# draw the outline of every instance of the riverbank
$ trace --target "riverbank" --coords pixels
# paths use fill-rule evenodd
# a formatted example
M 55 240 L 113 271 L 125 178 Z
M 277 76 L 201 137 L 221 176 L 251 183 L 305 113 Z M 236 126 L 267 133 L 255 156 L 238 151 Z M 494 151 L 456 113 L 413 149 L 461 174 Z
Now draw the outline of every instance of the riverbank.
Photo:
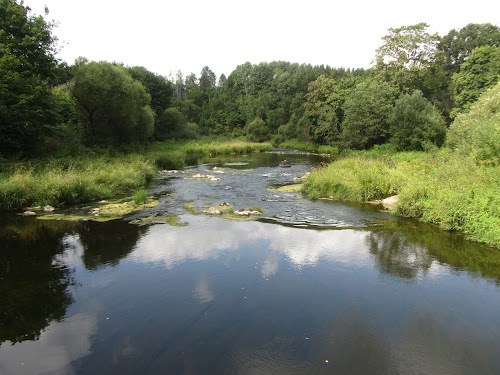
M 0 177 L 0 210 L 13 210 L 31 206 L 42 206 L 49 205 L 57 207 L 106 199 L 132 193 L 138 189 L 144 188 L 160 169 L 174 169 L 196 164 L 198 157 L 211 154 L 244 153 L 271 150 L 272 146 L 267 143 L 256 143 L 237 141 L 200 141 L 155 143 L 142 153 L 92 153 L 70 157 L 20 161 L 2 161 Z
M 435 224 L 446 230 L 462 232 L 474 241 L 482 242 L 500 248 L 500 189 L 500 174 L 499 167 L 479 164 L 469 158 L 460 156 L 447 150 L 443 150 L 430 153 L 420 152 L 410 152 L 390 154 L 362 153 L 340 159 L 326 166 L 313 171 L 304 184 L 303 191 L 312 199 L 325 198 L 358 202 L 368 202 L 385 198 L 397 194 L 400 198 L 393 212 L 397 214 Z

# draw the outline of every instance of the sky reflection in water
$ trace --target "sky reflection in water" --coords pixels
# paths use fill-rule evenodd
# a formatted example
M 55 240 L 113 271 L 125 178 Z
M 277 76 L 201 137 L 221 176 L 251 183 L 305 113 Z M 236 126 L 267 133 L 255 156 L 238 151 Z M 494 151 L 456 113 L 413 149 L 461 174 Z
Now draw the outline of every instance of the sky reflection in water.
M 0 324 L 0 374 L 347 374 L 500 374 L 500 282 L 498 254 L 488 248 L 468 242 L 458 237 L 412 221 L 384 220 L 385 215 L 327 202 L 309 202 L 298 198 L 287 206 L 308 213 L 308 207 L 320 216 L 339 212 L 350 223 L 381 220 L 379 225 L 337 230 L 307 229 L 255 221 L 241 222 L 212 217 L 183 214 L 181 220 L 190 223 L 185 227 L 173 227 L 165 224 L 139 228 L 125 222 L 64 224 L 26 220 L 20 228 L 9 231 L 10 220 L 0 228 L 3 247 L 0 251 L 0 290 L 11 299 L 1 307 L 0 315 L 12 323 L 18 316 L 20 332 Z M 22 297 L 40 289 L 41 297 L 48 295 L 53 306 L 44 306 L 43 299 L 26 300 Z M 203 190 L 215 202 L 222 200 L 213 184 L 213 190 Z M 198 184 L 177 200 L 197 195 Z M 280 213 L 281 207 L 270 201 L 268 208 Z M 258 196 L 265 193 L 265 186 L 257 186 Z M 231 183 L 241 176 L 227 177 Z M 38 340 L 21 339 L 39 335 Z

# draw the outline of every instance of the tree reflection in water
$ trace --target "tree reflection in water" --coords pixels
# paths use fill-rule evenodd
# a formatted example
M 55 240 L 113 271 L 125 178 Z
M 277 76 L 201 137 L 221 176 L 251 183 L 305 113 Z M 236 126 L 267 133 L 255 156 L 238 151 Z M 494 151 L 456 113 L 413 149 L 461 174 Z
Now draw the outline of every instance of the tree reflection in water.
M 412 279 L 418 276 L 419 272 L 427 272 L 434 261 L 446 264 L 459 271 L 466 270 L 474 277 L 478 275 L 494 280 L 496 284 L 500 286 L 500 250 L 484 245 L 472 242 L 455 233 L 442 230 L 433 225 L 416 222 L 408 222 L 388 222 L 379 228 L 372 229 L 366 240 L 370 251 L 375 257 L 378 267 L 382 272 L 408 279 Z
M 121 220 L 115 220 L 115 221 L 104 223 L 88 222 L 84 222 L 79 231 L 79 237 L 84 249 L 84 253 L 82 259 L 85 266 L 88 270 L 94 270 L 109 265 L 115 266 L 124 258 L 133 251 L 138 240 L 148 231 L 148 227 L 140 227 L 133 225 Z
M 371 254 L 375 255 L 376 264 L 380 271 L 396 276 L 407 279 L 415 279 L 420 271 L 426 272 L 430 267 L 433 261 L 426 248 L 420 245 L 408 241 L 404 236 L 397 232 L 388 230 L 372 231 L 367 237 L 367 241 L 369 248 Z
M 37 220 L 30 220 L 10 216 L 0 218 L 0 288 L 1 301 L 0 306 L 0 344 L 6 341 L 13 343 L 38 339 L 42 331 L 53 321 L 59 321 L 64 318 L 67 308 L 73 301 L 71 294 L 68 289 L 74 282 L 72 275 L 73 271 L 60 261 L 57 256 L 65 250 L 61 240 L 63 234 L 70 232 L 76 227 L 75 223 L 66 223 L 58 222 L 48 223 Z

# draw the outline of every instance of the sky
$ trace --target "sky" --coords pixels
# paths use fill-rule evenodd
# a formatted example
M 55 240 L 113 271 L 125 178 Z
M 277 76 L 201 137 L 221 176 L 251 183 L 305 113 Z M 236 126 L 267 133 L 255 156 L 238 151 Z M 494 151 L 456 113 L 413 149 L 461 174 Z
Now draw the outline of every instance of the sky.
M 204 66 L 208 66 L 217 76 L 228 75 L 238 66 L 248 61 L 254 64 L 281 60 L 295 63 L 322 64 L 337 68 L 369 68 L 382 39 L 389 29 L 424 22 L 429 25 L 428 31 L 443 36 L 453 29 L 460 29 L 470 23 L 490 23 L 500 26 L 500 2 L 485 0 L 466 1 L 462 0 L 423 0 L 410 2 L 402 0 L 341 1 L 311 0 L 254 0 L 250 1 L 232 0 L 144 0 L 140 1 L 106 0 L 25 0 L 24 5 L 30 7 L 35 14 L 43 15 L 44 4 L 50 12 L 46 19 L 57 21 L 59 25 L 53 32 L 59 39 L 61 49 L 57 57 L 71 65 L 79 55 L 93 61 L 119 62 L 127 66 L 142 66 L 153 72 L 168 77 L 180 70 L 185 75 L 195 73 L 198 77 Z

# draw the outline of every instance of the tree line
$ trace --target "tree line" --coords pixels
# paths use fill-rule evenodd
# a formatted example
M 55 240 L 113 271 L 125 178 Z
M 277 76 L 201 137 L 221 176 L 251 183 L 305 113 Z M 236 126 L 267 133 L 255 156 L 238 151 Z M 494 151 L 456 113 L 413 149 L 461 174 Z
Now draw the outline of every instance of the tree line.
M 118 147 L 140 145 L 157 140 L 192 138 L 205 135 L 245 138 L 252 141 L 271 141 L 276 145 L 292 140 L 342 148 L 367 149 L 379 144 L 392 143 L 400 150 L 419 150 L 442 145 L 449 125 L 461 113 L 466 112 L 485 90 L 498 82 L 500 67 L 500 28 L 491 24 L 471 24 L 442 36 L 429 33 L 427 24 L 423 23 L 389 29 L 376 53 L 370 69 L 346 69 L 278 61 L 255 64 L 247 62 L 238 66 L 227 77 L 223 74 L 219 77 L 206 65 L 199 75 L 177 72 L 174 77 L 164 77 L 141 67 L 129 67 L 121 63 L 95 62 L 79 57 L 71 66 L 57 59 L 57 41 L 53 34 L 54 24 L 34 14 L 18 0 L 3 0 L 0 5 L 0 154 L 6 157 L 39 155 L 60 150 L 75 151 L 90 147 Z

